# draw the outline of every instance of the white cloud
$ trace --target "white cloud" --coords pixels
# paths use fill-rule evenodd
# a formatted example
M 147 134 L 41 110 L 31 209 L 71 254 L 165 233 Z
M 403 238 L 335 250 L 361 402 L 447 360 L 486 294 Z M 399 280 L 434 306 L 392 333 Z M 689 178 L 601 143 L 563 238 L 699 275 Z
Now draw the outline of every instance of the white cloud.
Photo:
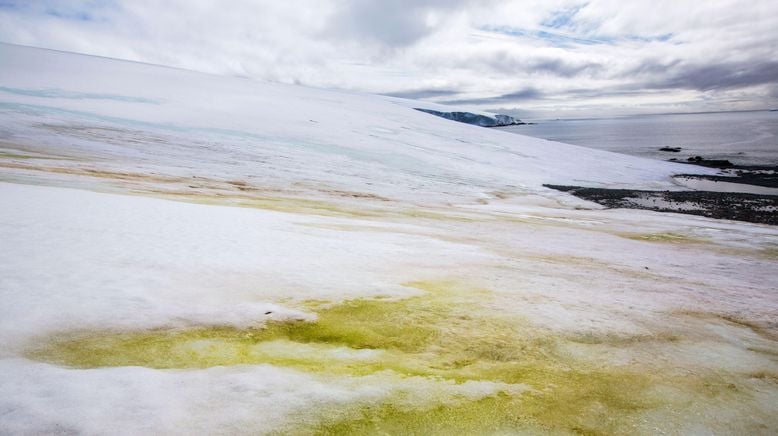
M 534 1 L 458 0 L 379 1 L 375 0 L 300 0 L 293 2 L 256 1 L 170 0 L 162 2 L 147 0 L 8 0 L 0 1 L 0 41 L 163 64 L 219 74 L 232 74 L 273 81 L 418 96 L 438 101 L 465 101 L 483 108 L 499 108 L 540 115 L 594 115 L 621 112 L 766 108 L 778 105 L 777 88 L 778 31 L 772 18 L 778 15 L 778 3 L 769 0 L 755 1 L 744 7 L 739 1 L 638 1 L 594 0 L 587 2 L 562 0 Z

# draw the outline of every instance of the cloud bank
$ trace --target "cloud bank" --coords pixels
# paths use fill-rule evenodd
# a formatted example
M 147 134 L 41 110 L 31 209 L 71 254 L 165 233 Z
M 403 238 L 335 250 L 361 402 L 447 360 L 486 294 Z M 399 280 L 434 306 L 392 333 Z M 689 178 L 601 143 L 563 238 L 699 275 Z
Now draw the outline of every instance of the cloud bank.
M 0 41 L 154 63 L 219 74 L 236 75 L 265 80 L 393 95 L 502 111 L 521 116 L 540 117 L 588 116 L 642 113 L 778 108 L 778 29 L 773 19 L 778 15 L 778 1 L 756 0 L 746 5 L 738 1 L 641 0 L 541 1 L 453 0 L 382 1 L 375 0 L 221 1 L 211 0 L 0 0 Z

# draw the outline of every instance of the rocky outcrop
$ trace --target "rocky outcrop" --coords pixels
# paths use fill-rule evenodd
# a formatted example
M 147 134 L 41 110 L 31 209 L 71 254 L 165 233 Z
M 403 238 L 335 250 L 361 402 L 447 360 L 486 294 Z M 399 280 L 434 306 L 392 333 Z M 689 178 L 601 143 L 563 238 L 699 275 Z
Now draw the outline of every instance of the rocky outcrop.
M 483 127 L 495 127 L 526 124 L 526 123 L 507 115 L 488 115 L 457 111 L 453 112 L 443 112 L 429 109 L 419 108 L 413 108 L 419 111 L 427 113 L 451 120 L 480 126 Z
M 687 158 L 687 162 L 698 165 L 713 168 L 730 168 L 734 166 L 729 160 L 717 159 L 706 159 L 699 156 L 696 156 Z
M 778 196 L 735 192 L 699 191 L 658 191 L 619 189 L 595 188 L 575 186 L 551 185 L 543 185 L 546 187 L 571 194 L 577 197 L 603 205 L 607 208 L 618 208 L 639 209 L 704 216 L 712 218 L 735 220 L 763 224 L 778 225 L 778 216 L 775 212 L 778 207 Z

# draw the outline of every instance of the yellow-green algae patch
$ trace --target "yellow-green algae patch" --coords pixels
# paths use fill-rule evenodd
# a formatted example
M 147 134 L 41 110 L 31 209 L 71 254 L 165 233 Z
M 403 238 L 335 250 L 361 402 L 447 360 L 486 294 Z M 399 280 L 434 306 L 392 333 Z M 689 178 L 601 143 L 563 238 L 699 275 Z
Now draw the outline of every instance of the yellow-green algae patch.
M 379 212 L 372 208 L 366 207 L 361 208 L 345 206 L 339 203 L 303 198 L 265 195 L 261 196 L 255 195 L 235 195 L 226 193 L 195 191 L 180 191 L 157 189 L 138 189 L 137 193 L 147 195 L 153 195 L 172 200 L 213 205 L 222 205 L 269 210 L 280 212 L 336 217 L 365 218 L 381 216 Z
M 0 158 L 3 159 L 51 159 L 51 157 L 25 154 L 16 153 L 12 153 L 0 151 Z
M 356 415 L 352 413 L 345 419 L 326 420 L 321 424 L 311 429 L 311 433 L 327 435 L 387 434 L 398 435 L 441 435 L 462 434 L 469 435 L 502 434 L 574 433 L 581 434 L 622 434 L 636 424 L 640 411 L 652 407 L 652 401 L 641 399 L 639 392 L 645 388 L 642 384 L 632 385 L 629 377 L 613 382 L 618 375 L 607 375 L 611 380 L 603 382 L 602 374 L 590 374 L 580 380 L 575 380 L 580 374 L 571 378 L 553 376 L 558 374 L 544 374 L 547 387 L 540 391 L 528 392 L 522 395 L 510 395 L 502 392 L 495 395 L 475 400 L 415 407 L 404 407 L 389 401 L 377 407 L 363 407 Z
M 778 334 L 774 329 L 769 327 L 765 322 L 758 322 L 742 318 L 731 314 L 710 312 L 687 310 L 679 310 L 674 312 L 674 315 L 683 316 L 704 320 L 719 320 L 731 325 L 746 329 L 763 338 L 772 341 L 778 341 Z
M 760 255 L 763 257 L 770 259 L 778 259 L 778 247 L 768 247 L 760 250 Z
M 137 194 L 154 196 L 177 201 L 214 205 L 221 205 L 269 210 L 280 212 L 334 217 L 367 219 L 374 218 L 421 219 L 456 222 L 470 222 L 486 218 L 471 211 L 453 211 L 438 207 L 424 207 L 408 203 L 397 202 L 377 195 L 366 193 L 348 193 L 344 191 L 320 190 L 314 193 L 301 193 L 286 195 L 272 195 L 265 189 L 243 186 L 237 186 L 241 192 L 237 193 L 222 186 L 199 187 L 193 186 L 187 189 L 157 185 L 153 187 L 141 187 L 132 191 Z M 227 182 L 230 188 L 236 188 L 235 181 Z
M 650 343 L 677 342 L 681 339 L 678 335 L 668 332 L 660 332 L 656 334 L 623 335 L 611 334 L 601 334 L 585 333 L 573 335 L 569 335 L 565 338 L 574 343 L 594 345 L 605 345 L 619 347 Z
M 386 357 L 375 363 L 365 363 L 363 368 L 333 366 L 332 371 L 367 373 L 388 368 L 409 374 L 433 374 L 483 358 L 502 360 L 543 352 L 538 345 L 542 340 L 525 328 L 523 332 L 516 320 L 484 317 L 476 302 L 486 294 L 477 290 L 457 290 L 445 283 L 418 283 L 409 284 L 426 290 L 422 295 L 401 300 L 371 299 L 348 300 L 338 304 L 327 305 L 321 302 L 311 302 L 307 305 L 317 311 L 316 322 L 298 321 L 272 322 L 256 328 L 211 327 L 133 332 L 70 333 L 51 340 L 46 346 L 29 351 L 30 357 L 81 368 L 108 366 L 144 366 L 156 368 L 198 368 L 219 365 L 262 363 L 278 363 L 278 357 L 267 351 L 267 342 L 284 340 L 290 344 L 312 344 L 322 347 L 357 350 L 376 350 Z M 308 356 L 294 363 L 286 352 L 281 363 L 303 367 L 317 363 Z
M 450 403 L 407 406 L 389 399 L 385 403 L 346 414 L 334 412 L 317 423 L 285 430 L 302 433 L 341 434 L 383 433 L 388 434 L 483 434 L 528 431 L 598 434 L 629 432 L 644 412 L 661 406 L 662 400 L 650 392 L 655 383 L 669 383 L 669 378 L 625 366 L 602 366 L 574 359 L 560 346 L 566 339 L 532 328 L 520 319 L 489 312 L 480 303 L 489 299 L 488 291 L 464 288 L 450 282 L 417 282 L 408 284 L 426 292 L 403 300 L 358 299 L 330 305 L 312 302 L 308 307 L 317 311 L 317 321 L 271 322 L 260 328 L 215 327 L 134 332 L 75 333 L 61 336 L 27 353 L 30 358 L 72 367 L 141 366 L 165 369 L 266 363 L 320 374 L 354 376 L 388 373 L 401 377 L 419 376 L 462 383 L 469 381 L 489 381 L 526 387 L 521 394 L 504 392 L 478 399 L 462 399 Z
M 662 232 L 658 233 L 648 233 L 644 234 L 638 233 L 622 233 L 618 235 L 628 239 L 642 241 L 682 244 L 683 243 L 702 243 L 707 242 L 702 239 L 689 236 L 677 233 L 669 232 Z

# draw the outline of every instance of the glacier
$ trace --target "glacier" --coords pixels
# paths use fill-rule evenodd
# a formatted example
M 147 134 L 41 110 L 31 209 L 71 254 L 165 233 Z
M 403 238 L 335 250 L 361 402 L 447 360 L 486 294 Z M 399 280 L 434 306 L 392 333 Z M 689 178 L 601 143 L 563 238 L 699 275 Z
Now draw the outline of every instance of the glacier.
M 442 110 L 435 105 L 396 98 L 271 83 L 0 43 L 0 341 L 0 428 L 6 433 L 156 434 L 519 434 L 775 433 L 778 429 L 778 300 L 774 278 L 778 272 L 778 231 L 772 226 L 642 210 L 606 209 L 542 185 L 551 184 L 633 189 L 684 190 L 671 176 L 689 171 L 688 166 L 615 154 L 458 123 L 413 109 Z

